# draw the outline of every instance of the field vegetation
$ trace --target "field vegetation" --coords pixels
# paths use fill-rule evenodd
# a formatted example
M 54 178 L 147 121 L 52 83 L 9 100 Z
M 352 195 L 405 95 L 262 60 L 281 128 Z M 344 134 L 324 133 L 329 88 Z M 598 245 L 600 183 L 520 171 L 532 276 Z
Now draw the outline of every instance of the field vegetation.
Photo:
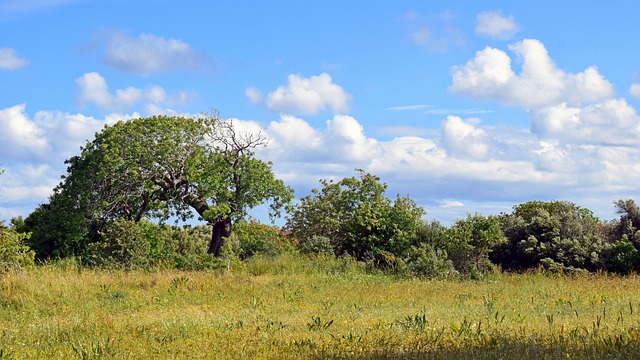
M 188 271 L 170 269 L 122 270 L 88 269 L 69 259 L 23 270 L 6 272 L 0 284 L 0 358 L 15 359 L 48 358 L 108 359 L 129 358 L 277 359 L 329 359 L 333 358 L 386 359 L 429 358 L 440 359 L 552 359 L 569 358 L 592 359 L 636 359 L 640 354 L 640 277 L 603 274 L 566 276 L 537 272 L 522 274 L 494 273 L 480 281 L 464 280 L 425 280 L 391 275 L 369 269 L 351 259 L 320 256 L 310 258 L 288 255 L 257 257 L 236 266 L 214 270 Z

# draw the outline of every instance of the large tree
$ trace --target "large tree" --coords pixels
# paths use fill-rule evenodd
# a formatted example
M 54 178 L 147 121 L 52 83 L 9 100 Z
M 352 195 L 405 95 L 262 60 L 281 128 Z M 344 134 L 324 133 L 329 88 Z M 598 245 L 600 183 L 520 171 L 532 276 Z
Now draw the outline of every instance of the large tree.
M 195 214 L 212 226 L 212 235 L 208 252 L 219 256 L 223 239 L 231 234 L 232 221 L 245 216 L 248 209 L 269 201 L 272 216 L 278 216 L 280 210 L 293 199 L 293 190 L 275 177 L 270 164 L 256 158 L 253 150 L 267 143 L 262 134 L 240 133 L 231 122 L 222 120 L 216 113 L 204 117 L 193 118 L 170 116 L 157 116 L 124 121 L 106 127 L 82 149 L 81 154 L 68 160 L 68 171 L 62 183 L 57 187 L 54 196 L 72 200 L 74 210 L 79 208 L 90 222 L 122 218 L 134 221 L 147 217 L 166 219 L 173 217 L 187 219 Z

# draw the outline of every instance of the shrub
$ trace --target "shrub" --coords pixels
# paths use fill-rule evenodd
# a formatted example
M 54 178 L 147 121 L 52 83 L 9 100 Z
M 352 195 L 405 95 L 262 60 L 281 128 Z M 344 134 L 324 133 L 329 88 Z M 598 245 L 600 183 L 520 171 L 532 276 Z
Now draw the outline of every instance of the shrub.
M 5 272 L 11 269 L 20 269 L 20 268 L 34 265 L 34 260 L 35 254 L 26 243 L 28 241 L 30 234 L 19 233 L 5 228 L 0 223 L 0 272 Z
M 381 178 L 358 169 L 359 177 L 348 177 L 336 182 L 332 180 L 321 180 L 322 189 L 313 189 L 312 194 L 302 198 L 287 218 L 286 229 L 291 231 L 296 238 L 310 240 L 315 236 L 321 236 L 331 239 L 335 255 L 349 255 L 360 261 L 370 261 L 378 257 L 389 258 L 384 254 L 389 253 L 401 260 L 416 239 L 416 230 L 425 211 L 410 198 L 397 196 L 395 200 L 386 197 L 387 184 L 379 182 Z
M 639 252 L 634 245 L 628 238 L 626 234 L 621 237 L 622 238 L 614 243 L 607 261 L 606 267 L 608 271 L 614 272 L 622 274 L 627 274 L 636 269 L 636 265 L 640 260 Z
M 412 247 L 405 260 L 407 268 L 412 275 L 428 279 L 439 278 L 444 278 L 456 272 L 452 261 L 448 259 L 446 251 L 442 249 L 434 249 L 429 243 L 422 243 L 418 246 Z
M 329 238 L 324 236 L 318 235 L 312 235 L 312 236 L 301 239 L 298 244 L 298 248 L 302 254 L 326 254 L 333 255 L 335 250 L 334 246 Z
M 479 214 L 469 215 L 464 219 L 457 220 L 446 232 L 446 240 L 444 247 L 456 270 L 461 273 L 469 275 L 475 278 L 487 273 L 493 270 L 494 264 L 490 261 L 489 256 L 494 247 L 505 242 L 505 237 L 501 229 L 499 219 L 493 216 L 484 216 Z
M 556 269 L 585 269 L 589 271 L 595 271 L 604 267 L 605 261 L 605 255 L 609 250 L 611 245 L 602 233 L 602 227 L 600 222 L 591 211 L 566 201 L 555 201 L 547 202 L 533 201 L 514 207 L 513 213 L 501 216 L 501 223 L 502 229 L 507 238 L 507 242 L 498 244 L 494 248 L 490 258 L 505 269 L 528 269 L 540 266 Z
M 235 224 L 233 233 L 230 240 L 236 247 L 235 251 L 241 259 L 246 259 L 259 254 L 263 255 L 272 256 L 293 251 L 295 248 L 291 242 L 290 238 L 280 229 L 276 227 L 260 223 L 256 221 L 243 221 Z
M 104 228 L 99 233 L 100 241 L 89 244 L 87 248 L 86 261 L 90 266 L 108 267 L 145 268 L 149 266 L 150 261 L 150 243 L 136 223 L 132 221 L 118 219 L 108 222 Z

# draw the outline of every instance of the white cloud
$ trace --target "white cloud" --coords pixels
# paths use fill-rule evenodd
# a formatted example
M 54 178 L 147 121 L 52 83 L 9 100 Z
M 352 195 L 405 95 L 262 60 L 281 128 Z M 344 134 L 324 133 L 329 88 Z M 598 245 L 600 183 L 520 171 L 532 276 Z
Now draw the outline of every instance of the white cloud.
M 448 116 L 442 125 L 442 131 L 441 140 L 444 147 L 450 156 L 474 159 L 484 159 L 488 156 L 490 148 L 488 141 L 487 133 L 470 120 L 466 122 L 456 116 Z
M 122 31 L 113 31 L 108 34 L 105 45 L 99 40 L 99 46 L 104 48 L 103 60 L 106 64 L 122 71 L 147 75 L 178 70 L 191 70 L 209 72 L 215 71 L 219 66 L 211 57 L 198 52 L 182 40 L 162 37 L 151 34 L 142 34 L 135 38 Z
M 508 47 L 523 59 L 522 71 L 517 76 L 511 67 L 511 59 L 504 51 L 489 47 L 476 53 L 476 57 L 464 65 L 453 67 L 453 82 L 449 89 L 452 93 L 468 96 L 476 100 L 494 100 L 507 105 L 517 106 L 527 108 L 535 108 L 554 105 L 564 102 L 570 105 L 576 105 L 608 99 L 614 95 L 614 90 L 612 84 L 601 76 L 595 67 L 591 67 L 582 72 L 575 74 L 567 73 L 558 68 L 549 56 L 543 44 L 539 40 L 526 39 Z
M 64 160 L 80 153 L 80 148 L 107 124 L 112 124 L 120 120 L 126 120 L 140 115 L 113 114 L 101 120 L 79 114 L 72 114 L 54 111 L 38 111 L 32 119 L 27 115 L 25 103 L 0 110 L 0 126 L 3 130 L 0 134 L 0 167 L 6 170 L 0 177 L 0 218 L 8 218 L 19 215 L 26 216 L 39 204 L 46 201 L 53 188 L 59 183 L 61 175 L 65 173 Z
M 11 48 L 0 48 L 0 69 L 16 70 L 29 64 L 28 60 L 17 55 L 16 50 Z
M 0 126 L 3 130 L 0 133 L 0 143 L 3 143 L 0 147 L 0 161 L 20 161 L 34 157 L 38 158 L 42 158 L 46 157 L 51 149 L 49 142 L 45 136 L 44 131 L 28 118 L 25 113 L 26 104 L 22 104 L 0 110 Z
M 504 17 L 501 11 L 489 11 L 479 13 L 476 18 L 476 33 L 489 36 L 495 39 L 504 40 L 511 38 L 519 31 L 519 27 L 515 21 L 513 16 Z
M 109 92 L 107 81 L 98 73 L 92 72 L 83 75 L 75 80 L 78 90 L 76 101 L 81 105 L 94 104 L 103 111 L 113 112 L 126 111 L 138 104 L 144 102 L 147 114 L 162 114 L 176 112 L 166 107 L 169 106 L 179 106 L 183 105 L 195 97 L 195 93 L 184 91 L 168 95 L 164 88 L 156 85 L 149 85 L 144 89 L 140 89 L 133 87 L 128 87 L 124 89 L 117 89 L 114 94 Z
M 532 125 L 532 131 L 542 138 L 549 138 L 558 139 L 565 142 L 584 144 L 599 144 L 640 146 L 640 118 L 634 109 L 623 99 L 613 99 L 584 107 L 570 107 L 564 103 L 554 106 L 546 107 L 531 113 Z
M 104 110 L 111 111 L 116 111 L 128 108 L 142 99 L 142 91 L 133 87 L 129 87 L 125 89 L 116 90 L 115 96 L 109 93 L 107 82 L 101 75 L 95 72 L 91 72 L 83 75 L 75 80 L 79 93 L 76 99 L 80 105 L 84 105 L 92 103 Z
M 413 105 L 399 106 L 386 108 L 385 110 L 394 111 L 406 111 L 421 110 L 426 109 L 433 106 L 434 105 L 422 104 L 416 104 L 418 105 Z
M 639 99 L 640 99 L 640 84 L 635 83 L 637 84 L 632 84 L 629 90 L 629 94 L 633 97 Z
M 334 83 L 330 75 L 326 73 L 308 78 L 303 78 L 297 75 L 288 75 L 288 85 L 279 87 L 273 92 L 268 94 L 266 101 L 266 106 L 272 111 L 292 114 L 313 115 L 330 108 L 335 113 L 344 113 L 349 112 L 351 96 L 340 86 Z

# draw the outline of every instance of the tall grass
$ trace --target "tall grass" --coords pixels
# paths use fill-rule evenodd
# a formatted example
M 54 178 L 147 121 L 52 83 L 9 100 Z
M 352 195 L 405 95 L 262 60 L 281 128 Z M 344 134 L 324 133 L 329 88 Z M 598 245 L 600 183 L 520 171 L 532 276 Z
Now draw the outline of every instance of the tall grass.
M 191 272 L 174 270 L 126 271 L 87 270 L 70 261 L 3 274 L 0 283 L 0 359 L 65 358 L 94 359 L 106 358 L 301 359 L 350 358 L 379 359 L 432 358 L 440 359 L 554 358 L 640 358 L 640 278 L 636 276 L 619 277 L 605 274 L 569 277 L 549 276 L 539 273 L 520 275 L 498 274 L 484 281 L 428 281 L 398 278 L 378 273 L 370 273 L 355 261 L 329 257 L 309 259 L 291 255 L 276 258 L 257 258 L 240 267 L 208 271 Z

